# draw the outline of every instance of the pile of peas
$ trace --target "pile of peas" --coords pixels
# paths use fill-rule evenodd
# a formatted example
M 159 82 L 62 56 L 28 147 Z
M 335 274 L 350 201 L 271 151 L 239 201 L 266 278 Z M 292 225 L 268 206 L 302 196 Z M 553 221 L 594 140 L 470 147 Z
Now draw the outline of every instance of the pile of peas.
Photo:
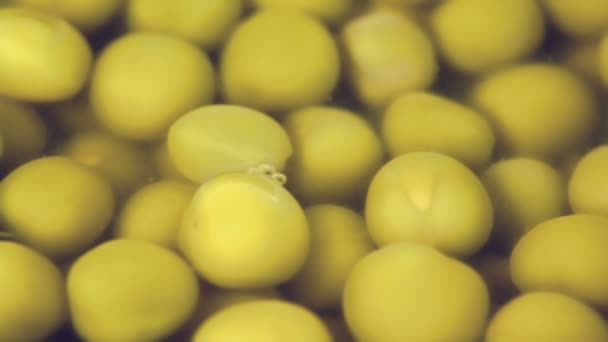
M 608 0 L 0 0 L 0 342 L 135 342 L 170 341 L 223 342 L 608 342 L 608 89 Z

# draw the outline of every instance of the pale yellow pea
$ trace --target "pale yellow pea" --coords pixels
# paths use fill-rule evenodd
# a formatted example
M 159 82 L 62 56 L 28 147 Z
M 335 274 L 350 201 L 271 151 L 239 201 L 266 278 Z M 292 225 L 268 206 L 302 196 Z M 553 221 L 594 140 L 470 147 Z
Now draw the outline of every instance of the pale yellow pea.
M 190 266 L 177 254 L 167 249 L 145 241 L 119 239 L 105 242 L 91 249 L 76 260 L 70 269 L 67 278 L 67 291 L 73 326 L 78 334 L 87 341 L 159 341 L 173 333 L 186 322 L 194 310 L 199 294 L 198 282 Z
M 175 0 L 171 1 L 161 0 L 129 0 L 126 11 L 127 23 L 131 30 L 166 33 L 186 39 L 206 49 L 215 49 L 222 45 L 239 19 L 243 11 L 243 0 Z
M 463 164 L 448 156 L 434 152 L 412 152 L 398 157 L 385 164 L 374 177 L 368 191 L 365 206 L 365 218 L 370 236 L 379 247 L 399 242 L 420 242 L 436 248 L 452 256 L 465 257 L 473 254 L 481 248 L 488 239 L 493 223 L 493 210 L 491 200 L 480 179 Z
M 119 201 L 126 199 L 129 195 L 148 182 L 154 179 L 155 171 L 151 157 L 142 146 L 104 131 L 95 130 L 77 132 L 66 140 L 57 149 L 57 153 L 67 157 L 87 167 L 101 175 L 109 181 Z
M 382 120 L 382 138 L 391 157 L 395 157 L 409 152 L 426 151 L 434 151 L 448 155 L 460 161 L 476 171 L 483 169 L 489 163 L 494 149 L 495 139 L 492 127 L 485 117 L 473 109 L 441 96 L 426 92 L 412 92 L 399 96 L 387 107 Z
M 271 340 L 297 342 L 331 342 L 332 338 L 328 329 L 316 314 L 301 306 L 284 301 L 276 300 L 256 300 L 231 306 L 213 315 L 199 327 L 192 340 L 194 342 L 219 342 L 236 341 L 265 342 Z
M 24 245 L 14 242 L 0 241 L 0 277 L 2 281 L 2 291 L 0 291 L 0 341 L 41 341 L 60 328 L 68 316 L 68 309 L 66 303 L 64 278 L 55 264 L 38 252 Z
M 499 236 L 508 244 L 514 244 L 519 238 L 536 225 L 546 220 L 560 216 L 566 213 L 567 207 L 566 181 L 559 171 L 547 164 L 538 160 L 527 158 L 514 158 L 500 161 L 492 165 L 482 173 L 481 178 L 492 200 L 495 214 L 496 227 Z
M 114 233 L 115 237 L 148 241 L 172 249 L 177 249 L 177 234 L 184 213 L 197 189 L 196 185 L 186 181 L 166 180 L 146 185 L 133 194 L 126 202 L 118 215 Z
M 165 136 L 170 125 L 183 114 L 201 105 L 212 102 L 215 90 L 214 70 L 206 53 L 187 41 L 164 34 L 137 32 L 123 35 L 111 42 L 100 52 L 93 71 L 90 88 L 90 101 L 98 120 L 111 131 L 120 136 L 134 140 L 149 141 L 160 140 Z
M 259 11 L 243 21 L 230 36 L 223 50 L 220 60 L 220 73 L 223 97 L 227 102 L 249 107 L 277 115 L 306 106 L 321 104 L 330 98 L 339 79 L 340 65 L 339 51 L 329 30 L 317 19 L 300 11 L 282 8 L 272 8 Z
M 187 113 L 173 123 L 169 131 L 167 140 L 168 152 L 176 168 L 187 178 L 198 183 L 204 182 L 219 174 L 227 172 L 247 171 L 249 168 L 264 164 L 270 165 L 278 171 L 282 170 L 287 160 L 292 155 L 292 146 L 288 135 L 281 125 L 266 114 L 246 107 L 220 104 L 201 107 Z
M 430 24 L 435 35 L 438 48 L 447 63 L 455 69 L 466 73 L 479 74 L 519 61 L 530 55 L 539 48 L 544 38 L 545 26 L 542 9 L 536 1 L 524 0 L 445 0 L 432 11 Z
M 545 342 L 568 341 L 602 342 L 608 340 L 608 326 L 601 316 L 591 307 L 571 297 L 551 292 L 536 292 L 520 295 L 503 306 L 490 321 L 485 337 L 486 342 Z
M 366 255 L 376 248 L 368 235 L 363 218 L 355 212 L 347 208 L 329 204 L 321 204 L 306 208 L 305 212 L 311 231 L 311 241 L 310 252 L 305 264 L 295 277 L 289 281 L 289 292 L 292 298 L 306 306 L 317 310 L 334 309 L 340 308 L 344 284 L 348 275 L 355 264 Z
M 351 111 L 335 107 L 327 107 L 315 106 L 300 109 L 288 114 L 283 122 L 285 128 L 294 146 L 294 152 L 287 165 L 286 172 L 288 179 L 288 186 L 298 198 L 308 202 L 346 202 L 362 197 L 373 175 L 379 168 L 383 160 L 383 150 L 381 140 L 366 120 Z
M 35 159 L 13 170 L 0 184 L 0 208 L 5 226 L 18 239 L 51 257 L 61 259 L 75 256 L 83 252 L 93 244 L 109 224 L 114 212 L 115 203 L 110 183 L 85 167 L 65 157 L 54 156 Z
M 185 215 L 178 236 L 178 243 L 181 251 L 201 276 L 214 285 L 225 288 L 238 289 L 254 289 L 274 286 L 285 282 L 294 276 L 301 268 L 305 262 L 310 248 L 310 232 L 304 211 L 288 191 L 278 182 L 265 175 L 244 173 L 227 173 L 213 178 L 205 183 L 197 190 Z
M 29 101 L 56 101 L 70 98 L 76 95 L 83 87 L 87 81 L 92 60 L 91 50 L 85 38 L 71 25 L 57 17 L 28 9 L 7 7 L 0 9 L 0 83 L 0 96 Z
M 511 275 L 515 285 L 523 292 L 541 291 L 556 291 L 572 296 L 593 305 L 608 307 L 608 272 L 604 271 L 608 268 L 608 218 L 594 215 L 570 215 L 547 220 L 534 227 L 518 241 L 511 253 L 510 266 Z
M 359 100 L 369 108 L 381 110 L 397 96 L 406 92 L 425 89 L 431 86 L 435 79 L 438 71 L 438 64 L 433 46 L 429 37 L 417 23 L 403 14 L 396 10 L 382 8 L 352 19 L 343 26 L 339 36 L 344 49 L 344 60 L 346 75 Z
M 413 341 L 476 341 L 483 335 L 489 308 L 489 297 L 487 288 L 481 277 L 467 264 L 447 256 L 430 247 L 418 244 L 396 243 L 373 252 L 359 261 L 352 270 L 346 282 L 343 300 L 343 310 L 347 324 L 357 341 L 383 341 L 390 342 Z
M 546 63 L 526 63 L 498 71 L 485 77 L 474 86 L 472 94 L 473 103 L 491 122 L 497 136 L 497 147 L 503 155 L 515 157 L 531 157 L 547 161 L 554 161 L 579 150 L 588 144 L 592 133 L 597 125 L 598 117 L 597 103 L 591 88 L 580 77 L 564 67 Z

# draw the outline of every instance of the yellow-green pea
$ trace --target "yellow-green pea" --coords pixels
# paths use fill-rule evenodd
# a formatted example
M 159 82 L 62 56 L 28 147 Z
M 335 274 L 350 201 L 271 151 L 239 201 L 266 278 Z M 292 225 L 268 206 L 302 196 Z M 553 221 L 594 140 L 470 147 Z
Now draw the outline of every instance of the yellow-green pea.
M 608 2 L 601 0 L 578 0 L 574 1 L 566 0 L 541 0 L 554 26 L 564 33 L 575 38 L 582 38 L 598 36 L 605 32 L 608 28 Z
M 196 276 L 186 261 L 176 253 L 150 242 L 124 239 L 114 239 L 97 245 L 78 258 L 71 267 L 67 276 L 67 292 L 72 325 L 83 341 L 163 341 L 183 325 L 194 311 L 199 296 L 199 285 Z
M 196 192 L 186 212 L 178 233 L 178 243 L 181 251 L 201 276 L 212 284 L 220 287 L 234 289 L 255 289 L 274 286 L 285 282 L 294 276 L 301 268 L 305 262 L 310 250 L 310 232 L 304 211 L 292 195 L 278 182 L 266 175 L 246 173 L 227 173 L 215 177 L 204 183 Z
M 274 339 L 278 341 L 303 342 L 333 342 L 329 330 L 316 314 L 304 307 L 286 301 L 267 299 L 247 302 L 231 306 L 217 313 L 202 323 L 192 339 L 193 342 L 213 342 L 236 341 L 264 342 Z
M 114 235 L 119 238 L 124 238 L 142 240 L 152 242 L 171 249 L 177 249 L 177 234 L 183 215 L 197 188 L 194 184 L 186 181 L 166 180 L 146 185 L 133 194 L 126 202 L 119 213 L 115 228 Z
M 51 257 L 60 259 L 77 255 L 89 248 L 108 226 L 113 215 L 115 204 L 111 186 L 107 181 L 83 166 L 65 157 L 52 156 L 34 159 L 13 170 L 0 184 L 0 210 L 7 229 L 19 240 Z
M 2 281 L 2 289 L 0 293 L 0 341 L 41 341 L 60 328 L 67 318 L 68 314 L 68 309 L 66 304 L 64 279 L 57 266 L 46 257 L 38 252 L 26 246 L 16 242 L 0 241 L 0 277 Z
M 151 157 L 144 148 L 132 142 L 103 131 L 94 130 L 79 132 L 71 136 L 58 147 L 57 153 L 67 157 L 87 167 L 101 175 L 110 182 L 118 200 L 121 201 L 125 199 L 132 193 L 155 177 L 155 171 Z
M 220 59 L 220 71 L 223 96 L 227 102 L 277 114 L 307 106 L 321 104 L 330 98 L 339 78 L 340 61 L 336 44 L 331 34 L 318 19 L 297 10 L 282 8 L 272 8 L 259 11 L 242 22 L 229 37 Z
M 412 152 L 393 159 L 383 166 L 374 177 L 368 190 L 365 206 L 365 217 L 369 233 L 375 243 L 381 246 L 399 242 L 417 242 L 427 244 L 453 256 L 464 257 L 471 255 L 480 249 L 488 239 L 493 223 L 493 210 L 490 197 L 479 178 L 463 164 L 448 156 L 434 152 Z
M 426 89 L 434 82 L 438 69 L 438 65 L 433 47 L 430 39 L 418 24 L 403 14 L 396 10 L 382 8 L 352 19 L 343 27 L 340 33 L 340 38 L 344 48 L 345 70 L 351 86 L 354 90 L 359 100 L 368 107 L 381 110 L 397 96 L 409 91 Z
M 92 59 L 92 54 L 89 46 L 82 34 L 64 20 L 54 16 L 28 9 L 7 7 L 0 9 L 0 62 L 0 96 L 29 101 L 56 101 L 71 98 L 81 90 L 88 78 Z
M 48 135 L 46 126 L 37 112 L 32 106 L 5 98 L 0 98 L 0 133 L 2 136 L 2 155 L 0 162 L 5 167 L 11 168 L 33 159 L 41 155 L 47 146 Z
M 206 49 L 213 49 L 221 46 L 237 22 L 243 11 L 243 0 L 208 0 L 204 1 L 194 0 L 177 0 L 172 1 L 160 0 L 130 0 L 127 5 L 126 14 L 128 26 L 131 30 L 166 33 L 186 39 Z
M 253 4 L 258 8 L 282 7 L 287 8 L 291 8 L 307 12 L 331 24 L 339 24 L 350 12 L 353 6 L 353 0 L 252 0 Z
M 477 341 L 483 334 L 489 309 L 489 297 L 487 288 L 479 274 L 466 264 L 456 259 L 451 258 L 430 247 L 418 244 L 396 243 L 382 248 L 367 255 L 355 265 L 346 282 L 343 299 L 343 310 L 347 324 L 357 341 Z
M 597 311 L 574 298 L 551 292 L 536 292 L 521 295 L 502 306 L 490 321 L 486 332 L 484 341 L 491 342 L 506 342 L 510 341 L 527 342 L 585 341 L 590 342 L 600 342 L 608 340 L 608 326 Z
M 288 114 L 283 123 L 286 130 L 290 137 L 294 147 L 294 153 L 288 163 L 286 170 L 288 181 L 288 188 L 293 190 L 295 195 L 307 202 L 320 202 L 327 201 L 342 202 L 363 196 L 373 175 L 379 168 L 383 160 L 383 148 L 379 137 L 365 119 L 350 111 L 334 107 L 323 107 L 319 106 L 303 108 Z
M 502 66 L 513 63 L 530 55 L 539 48 L 544 37 L 545 27 L 542 9 L 536 1 L 524 0 L 445 0 L 432 11 L 430 22 L 440 51 L 446 62 L 455 69 L 467 73 L 483 73 Z
M 208 56 L 194 45 L 182 39 L 163 34 L 138 32 L 126 34 L 109 43 L 100 54 L 95 65 L 91 81 L 90 96 L 91 103 L 98 120 L 111 131 L 120 136 L 135 140 L 150 141 L 159 140 L 165 136 L 170 125 L 179 117 L 188 111 L 213 100 L 214 94 L 214 71 Z
M 227 172 L 246 171 L 261 164 L 269 164 L 278 171 L 282 170 L 287 160 L 292 155 L 292 146 L 288 135 L 280 124 L 264 113 L 245 107 L 219 104 L 200 107 L 187 113 L 174 122 L 169 131 L 167 142 L 169 154 L 177 169 L 190 180 L 199 183 L 205 182 L 216 175 Z
M 296 301 L 316 310 L 337 309 L 341 306 L 342 293 L 346 279 L 352 268 L 359 260 L 376 248 L 367 233 L 363 218 L 355 212 L 347 208 L 329 204 L 321 204 L 306 208 L 305 212 L 311 231 L 311 241 L 310 252 L 305 264 L 295 277 L 290 280 L 289 287 L 290 294 Z
M 473 102 L 481 112 L 485 114 L 494 128 L 500 152 L 507 156 L 520 157 L 530 157 L 548 161 L 556 160 L 587 145 L 598 120 L 597 104 L 590 87 L 579 77 L 568 69 L 548 63 L 527 63 L 501 70 L 487 76 L 474 86 L 472 97 Z
M 63 18 L 84 32 L 90 32 L 98 30 L 112 19 L 120 10 L 125 0 L 30 0 L 12 0 L 14 4 L 21 6 L 26 7 Z
M 382 138 L 391 157 L 395 157 L 409 152 L 426 151 L 434 151 L 448 155 L 460 161 L 474 170 L 481 170 L 488 164 L 492 156 L 495 140 L 493 130 L 487 119 L 473 109 L 467 107 L 447 98 L 427 92 L 412 92 L 399 96 L 387 107 L 382 120 Z
M 481 178 L 492 200 L 494 209 L 496 226 L 499 232 L 500 237 L 512 244 L 528 231 L 541 222 L 565 214 L 567 207 L 566 183 L 564 178 L 556 169 L 541 161 L 528 158 L 514 158 L 497 162 L 484 171 Z
M 568 196 L 570 205 L 574 213 L 581 214 L 594 214 L 608 216 L 608 199 L 605 197 L 608 192 L 608 180 L 606 176 L 608 168 L 608 145 L 600 145 L 588 152 L 577 162 L 568 184 Z
M 512 251 L 510 262 L 510 270 L 513 281 L 520 290 L 525 292 L 540 291 L 556 291 L 577 298 L 591 304 L 604 307 L 608 307 L 608 272 L 604 271 L 608 268 L 608 218 L 594 215 L 570 215 L 547 220 L 534 227 L 519 240 Z

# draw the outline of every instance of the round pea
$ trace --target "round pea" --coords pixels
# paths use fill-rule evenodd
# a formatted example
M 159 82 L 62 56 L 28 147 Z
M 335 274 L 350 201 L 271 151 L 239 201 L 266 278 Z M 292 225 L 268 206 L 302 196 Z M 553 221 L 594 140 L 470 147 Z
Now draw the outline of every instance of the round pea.
M 178 242 L 180 249 L 196 270 L 204 279 L 219 287 L 235 289 L 254 289 L 273 286 L 286 282 L 300 270 L 309 254 L 310 236 L 308 224 L 303 210 L 298 203 L 280 183 L 264 175 L 244 173 L 227 173 L 213 178 L 202 185 L 195 194 L 186 212 L 178 233 Z
M 332 340 L 329 330 L 316 314 L 301 306 L 280 300 L 257 300 L 231 306 L 212 316 L 199 327 L 192 340 L 194 342 L 213 342 L 236 341 L 264 342 L 274 339 L 278 341 L 303 342 L 331 342 Z
M 346 23 L 340 32 L 340 37 L 344 50 L 345 68 L 350 85 L 354 90 L 358 99 L 368 107 L 380 111 L 396 97 L 406 92 L 429 88 L 435 80 L 438 70 L 438 63 L 432 43 L 428 36 L 418 24 L 399 11 L 387 9 L 379 9 L 355 18 Z
M 132 142 L 104 131 L 96 130 L 92 131 L 83 131 L 76 133 L 63 142 L 57 149 L 58 154 L 69 158 L 91 169 L 109 181 L 119 201 L 126 199 L 129 195 L 154 178 L 155 174 L 152 160 L 143 147 Z
M 67 292 L 73 325 L 79 336 L 88 341 L 162 341 L 185 323 L 193 312 L 199 295 L 198 281 L 190 266 L 177 254 L 167 249 L 145 241 L 118 239 L 105 242 L 88 251 L 74 262 L 67 276 Z
M 184 40 L 167 35 L 143 32 L 124 34 L 107 45 L 99 55 L 93 73 L 90 88 L 90 101 L 99 121 L 111 131 L 120 136 L 135 140 L 150 141 L 159 140 L 165 136 L 170 125 L 179 117 L 188 111 L 213 100 L 214 94 L 214 71 L 208 56 L 194 45 Z
M 286 172 L 288 179 L 288 188 L 292 189 L 295 195 L 307 202 L 321 202 L 326 201 L 345 202 L 362 196 L 373 175 L 379 168 L 383 160 L 383 149 L 380 139 L 373 130 L 370 124 L 356 114 L 347 110 L 333 107 L 319 107 L 303 108 L 287 115 L 283 123 L 286 130 L 290 137 L 294 147 L 294 152 L 287 165 Z
M 487 119 L 473 109 L 467 107 L 447 98 L 425 92 L 412 92 L 399 96 L 389 105 L 384 114 L 382 122 L 382 138 L 391 157 L 395 157 L 409 152 L 426 151 L 433 151 L 445 154 L 458 160 L 474 170 L 481 170 L 488 164 L 492 156 L 495 140 L 493 130 Z
M 538 224 L 546 220 L 565 214 L 567 206 L 566 183 L 560 172 L 547 164 L 538 160 L 526 158 L 514 158 L 500 161 L 492 165 L 482 173 L 481 178 L 489 193 L 492 200 L 495 213 L 495 221 L 500 237 L 511 244 L 516 242 L 521 236 Z
M 499 310 L 490 321 L 485 338 L 486 342 L 501 342 L 515 340 L 525 342 L 585 341 L 592 342 L 608 341 L 608 326 L 601 316 L 592 308 L 573 298 L 561 294 L 549 292 L 535 292 L 518 296 L 499 309 Z
M 432 11 L 430 22 L 440 51 L 446 62 L 456 70 L 467 73 L 483 73 L 518 61 L 530 55 L 539 48 L 544 38 L 545 26 L 542 9 L 536 1 L 524 0 L 445 0 Z
M 471 267 L 460 261 L 446 256 L 433 248 L 417 244 L 397 243 L 382 248 L 367 255 L 355 265 L 346 282 L 343 299 L 343 310 L 347 324 L 357 341 L 477 341 L 483 333 L 489 308 L 489 297 L 487 288 L 482 279 Z
M 83 87 L 88 78 L 92 59 L 91 49 L 83 36 L 72 25 L 57 17 L 29 9 L 21 8 L 5 7 L 0 9 L 0 71 L 0 95 L 15 99 L 29 101 L 55 101 L 67 99 L 76 95 Z
M 493 223 L 493 210 L 490 198 L 480 179 L 463 164 L 448 156 L 433 152 L 412 152 L 398 157 L 385 164 L 374 177 L 368 190 L 365 206 L 365 218 L 371 238 L 380 246 L 401 242 L 417 242 L 430 245 L 450 255 L 463 257 L 471 255 L 480 249 L 488 239 Z
M 115 204 L 111 187 L 106 180 L 79 164 L 65 157 L 54 156 L 35 159 L 13 170 L 2 182 L 0 188 L 0 209 L 7 229 L 15 235 L 17 239 L 54 258 L 65 258 L 77 255 L 89 248 L 107 227 L 113 215 Z
M 155 0 L 130 0 L 127 5 L 126 14 L 128 25 L 130 30 L 165 33 L 184 38 L 206 49 L 214 49 L 220 47 L 226 39 L 243 12 L 243 0 L 208 0 L 204 1 L 194 0 L 179 0 L 175 1 Z
M 177 233 L 182 217 L 196 190 L 196 186 L 189 182 L 173 180 L 166 180 L 149 184 L 141 188 L 128 199 L 119 213 L 114 233 L 115 237 L 149 241 L 171 249 L 177 249 Z
M 38 341 L 43 340 L 61 327 L 67 318 L 68 314 L 64 289 L 64 279 L 57 266 L 44 256 L 29 247 L 15 242 L 5 241 L 0 241 L 0 277 L 2 281 L 2 289 L 0 293 L 0 341 Z
M 487 76 L 475 85 L 472 96 L 473 102 L 490 121 L 495 131 L 500 152 L 505 156 L 530 157 L 550 161 L 563 157 L 567 154 L 579 150 L 587 144 L 598 120 L 597 105 L 591 89 L 582 79 L 572 72 L 560 66 L 543 63 L 528 63 L 501 70 Z
M 363 218 L 355 212 L 344 207 L 328 204 L 322 204 L 306 208 L 305 212 L 311 231 L 311 241 L 310 252 L 305 264 L 295 277 L 289 282 L 289 292 L 296 301 L 316 310 L 337 309 L 341 306 L 342 293 L 346 279 L 352 268 L 359 260 L 376 248 L 368 236 Z
M 572 296 L 591 304 L 608 307 L 608 273 L 604 271 L 608 268 L 608 218 L 592 215 L 570 215 L 547 220 L 534 227 L 517 242 L 511 254 L 510 264 L 511 276 L 516 286 L 524 292 L 539 291 L 556 291 Z
M 238 105 L 242 105 L 270 113 L 278 114 L 302 107 L 324 103 L 330 97 L 338 81 L 340 69 L 340 61 L 336 44 L 330 32 L 315 18 L 297 10 L 281 8 L 272 8 L 259 11 L 242 22 L 229 37 L 220 59 L 220 71 L 223 96 L 227 102 Z
M 292 152 L 292 147 L 289 137 L 280 124 L 264 113 L 244 107 L 231 105 L 210 105 L 198 108 L 184 115 L 175 122 L 169 130 L 167 144 L 169 154 L 177 169 L 190 180 L 199 183 L 205 182 L 215 175 L 227 172 L 247 171 L 249 168 L 264 164 L 272 165 L 277 171 L 281 171 Z

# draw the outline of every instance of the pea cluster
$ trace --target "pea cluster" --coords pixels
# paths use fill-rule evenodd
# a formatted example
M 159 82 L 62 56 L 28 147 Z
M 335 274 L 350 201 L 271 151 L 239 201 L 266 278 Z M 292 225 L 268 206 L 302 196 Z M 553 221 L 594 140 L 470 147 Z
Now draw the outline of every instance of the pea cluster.
M 605 95 L 608 88 L 608 0 L 0 0 L 0 342 L 53 341 L 145 342 L 154 341 L 231 342 L 608 342 L 608 131 Z

